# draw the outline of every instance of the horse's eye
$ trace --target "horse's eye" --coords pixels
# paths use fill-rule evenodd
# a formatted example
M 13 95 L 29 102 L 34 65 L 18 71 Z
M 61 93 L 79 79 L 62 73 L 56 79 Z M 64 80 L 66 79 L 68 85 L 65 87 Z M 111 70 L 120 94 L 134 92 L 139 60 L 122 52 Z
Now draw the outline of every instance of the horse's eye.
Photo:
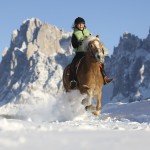
M 89 46 L 92 48 L 94 48 L 94 45 L 92 44 Z

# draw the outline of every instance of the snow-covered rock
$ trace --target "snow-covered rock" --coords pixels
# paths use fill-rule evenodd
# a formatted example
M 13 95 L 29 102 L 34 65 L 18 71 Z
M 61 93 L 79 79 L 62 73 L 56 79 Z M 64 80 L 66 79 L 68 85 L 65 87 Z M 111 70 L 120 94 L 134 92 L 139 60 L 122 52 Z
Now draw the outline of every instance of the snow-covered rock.
M 108 58 L 106 65 L 107 71 L 114 77 L 114 81 L 113 83 L 114 87 L 113 89 L 112 100 L 115 101 L 130 101 L 130 102 L 139 100 L 144 99 L 148 99 L 150 96 L 150 92 L 148 92 L 150 89 L 150 75 L 149 77 L 150 72 L 149 68 L 150 64 L 150 58 L 149 47 L 150 39 L 149 37 L 150 33 L 147 38 L 143 40 L 139 39 L 137 36 L 133 35 L 130 33 L 124 33 L 122 38 L 121 36 L 118 46 L 114 48 L 114 51 L 110 58 Z
M 0 66 L 0 101 L 2 104 L 13 100 L 16 101 L 27 101 L 36 99 L 37 100 L 49 99 L 50 94 L 55 95 L 57 94 L 62 85 L 62 75 L 64 67 L 71 61 L 72 55 L 73 53 L 70 41 L 71 37 L 71 33 L 60 30 L 56 27 L 45 23 L 42 24 L 39 19 L 32 18 L 23 22 L 20 28 L 20 30 L 16 30 L 13 32 L 10 46 L 5 52 L 2 59 Z

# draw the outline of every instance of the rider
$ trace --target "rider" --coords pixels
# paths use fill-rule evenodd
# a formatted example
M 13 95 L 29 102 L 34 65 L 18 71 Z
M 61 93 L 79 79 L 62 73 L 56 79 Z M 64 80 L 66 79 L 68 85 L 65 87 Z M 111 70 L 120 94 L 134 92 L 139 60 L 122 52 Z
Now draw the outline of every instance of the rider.
M 81 59 L 85 54 L 85 53 L 82 48 L 82 42 L 84 39 L 86 37 L 91 35 L 90 31 L 86 28 L 85 24 L 85 20 L 83 18 L 79 17 L 77 17 L 74 22 L 73 31 L 74 29 L 72 36 L 71 42 L 73 47 L 75 51 L 75 56 L 72 61 L 71 66 L 71 70 L 70 68 L 71 73 L 70 80 L 70 85 L 72 88 L 76 86 L 75 71 L 76 71 L 75 68 L 75 62 L 77 62 L 77 60 Z M 102 73 L 104 80 L 104 84 L 108 83 L 112 81 L 113 80 L 107 77 L 103 67 L 102 72 Z M 105 65 L 101 65 L 103 66 Z

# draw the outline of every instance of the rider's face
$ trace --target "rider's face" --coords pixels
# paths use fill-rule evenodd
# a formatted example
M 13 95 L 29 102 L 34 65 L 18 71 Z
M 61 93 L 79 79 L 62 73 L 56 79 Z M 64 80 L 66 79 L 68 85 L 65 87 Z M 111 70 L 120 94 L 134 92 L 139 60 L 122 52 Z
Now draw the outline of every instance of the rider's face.
M 77 27 L 79 30 L 83 30 L 85 26 L 85 24 L 81 22 L 82 23 L 78 23 L 77 26 Z

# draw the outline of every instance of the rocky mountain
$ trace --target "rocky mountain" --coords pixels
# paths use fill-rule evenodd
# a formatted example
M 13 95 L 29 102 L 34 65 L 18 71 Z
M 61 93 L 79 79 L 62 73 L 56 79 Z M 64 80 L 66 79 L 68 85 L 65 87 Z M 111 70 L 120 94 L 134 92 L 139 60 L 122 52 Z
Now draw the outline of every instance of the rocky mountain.
M 35 99 L 36 101 L 41 99 L 45 100 L 49 99 L 51 93 L 56 95 L 61 85 L 62 74 L 64 65 L 68 64 L 72 56 L 72 48 L 70 44 L 70 40 L 71 34 L 57 28 L 57 27 L 43 23 L 38 19 L 32 18 L 32 19 L 24 21 L 19 30 L 15 30 L 12 35 L 11 43 L 9 48 L 4 50 L 2 60 L 0 66 L 0 101 L 2 104 L 10 101 L 14 101 L 18 102 L 27 101 L 30 99 Z
M 130 33 L 124 33 L 122 37 L 120 37 L 120 40 L 118 46 L 114 48 L 113 54 L 111 56 L 107 61 L 107 70 L 114 78 L 112 100 L 115 101 L 130 101 L 130 102 L 138 100 L 146 99 L 150 98 L 150 91 L 149 93 L 150 87 L 150 75 L 149 77 L 150 71 L 149 67 L 150 65 L 150 30 L 147 38 L 143 40 L 138 38 L 137 36 L 133 35 Z
M 59 29 L 56 27 L 47 23 L 43 23 L 38 19 L 33 18 L 27 20 L 23 22 L 19 30 L 15 30 L 12 34 L 11 42 L 9 48 L 4 50 L 2 60 L 0 64 L 0 104 L 2 105 L 8 102 L 13 101 L 16 103 L 24 103 L 28 102 L 31 103 L 32 98 L 32 103 L 36 101 L 37 102 L 41 100 L 46 101 L 51 99 L 51 95 L 55 96 L 63 92 L 62 82 L 62 78 L 63 70 L 66 65 L 70 63 L 74 53 L 70 42 L 72 34 Z M 149 94 L 150 86 L 150 72 L 149 68 L 150 64 L 150 30 L 146 39 L 140 39 L 136 36 L 129 33 L 124 33 L 119 42 L 118 46 L 114 48 L 113 55 L 107 57 L 105 63 L 106 71 L 108 75 L 114 77 L 113 83 L 109 85 L 104 87 L 103 96 L 111 94 L 108 90 L 110 85 L 112 90 L 111 101 L 133 101 L 150 98 L 150 92 Z

